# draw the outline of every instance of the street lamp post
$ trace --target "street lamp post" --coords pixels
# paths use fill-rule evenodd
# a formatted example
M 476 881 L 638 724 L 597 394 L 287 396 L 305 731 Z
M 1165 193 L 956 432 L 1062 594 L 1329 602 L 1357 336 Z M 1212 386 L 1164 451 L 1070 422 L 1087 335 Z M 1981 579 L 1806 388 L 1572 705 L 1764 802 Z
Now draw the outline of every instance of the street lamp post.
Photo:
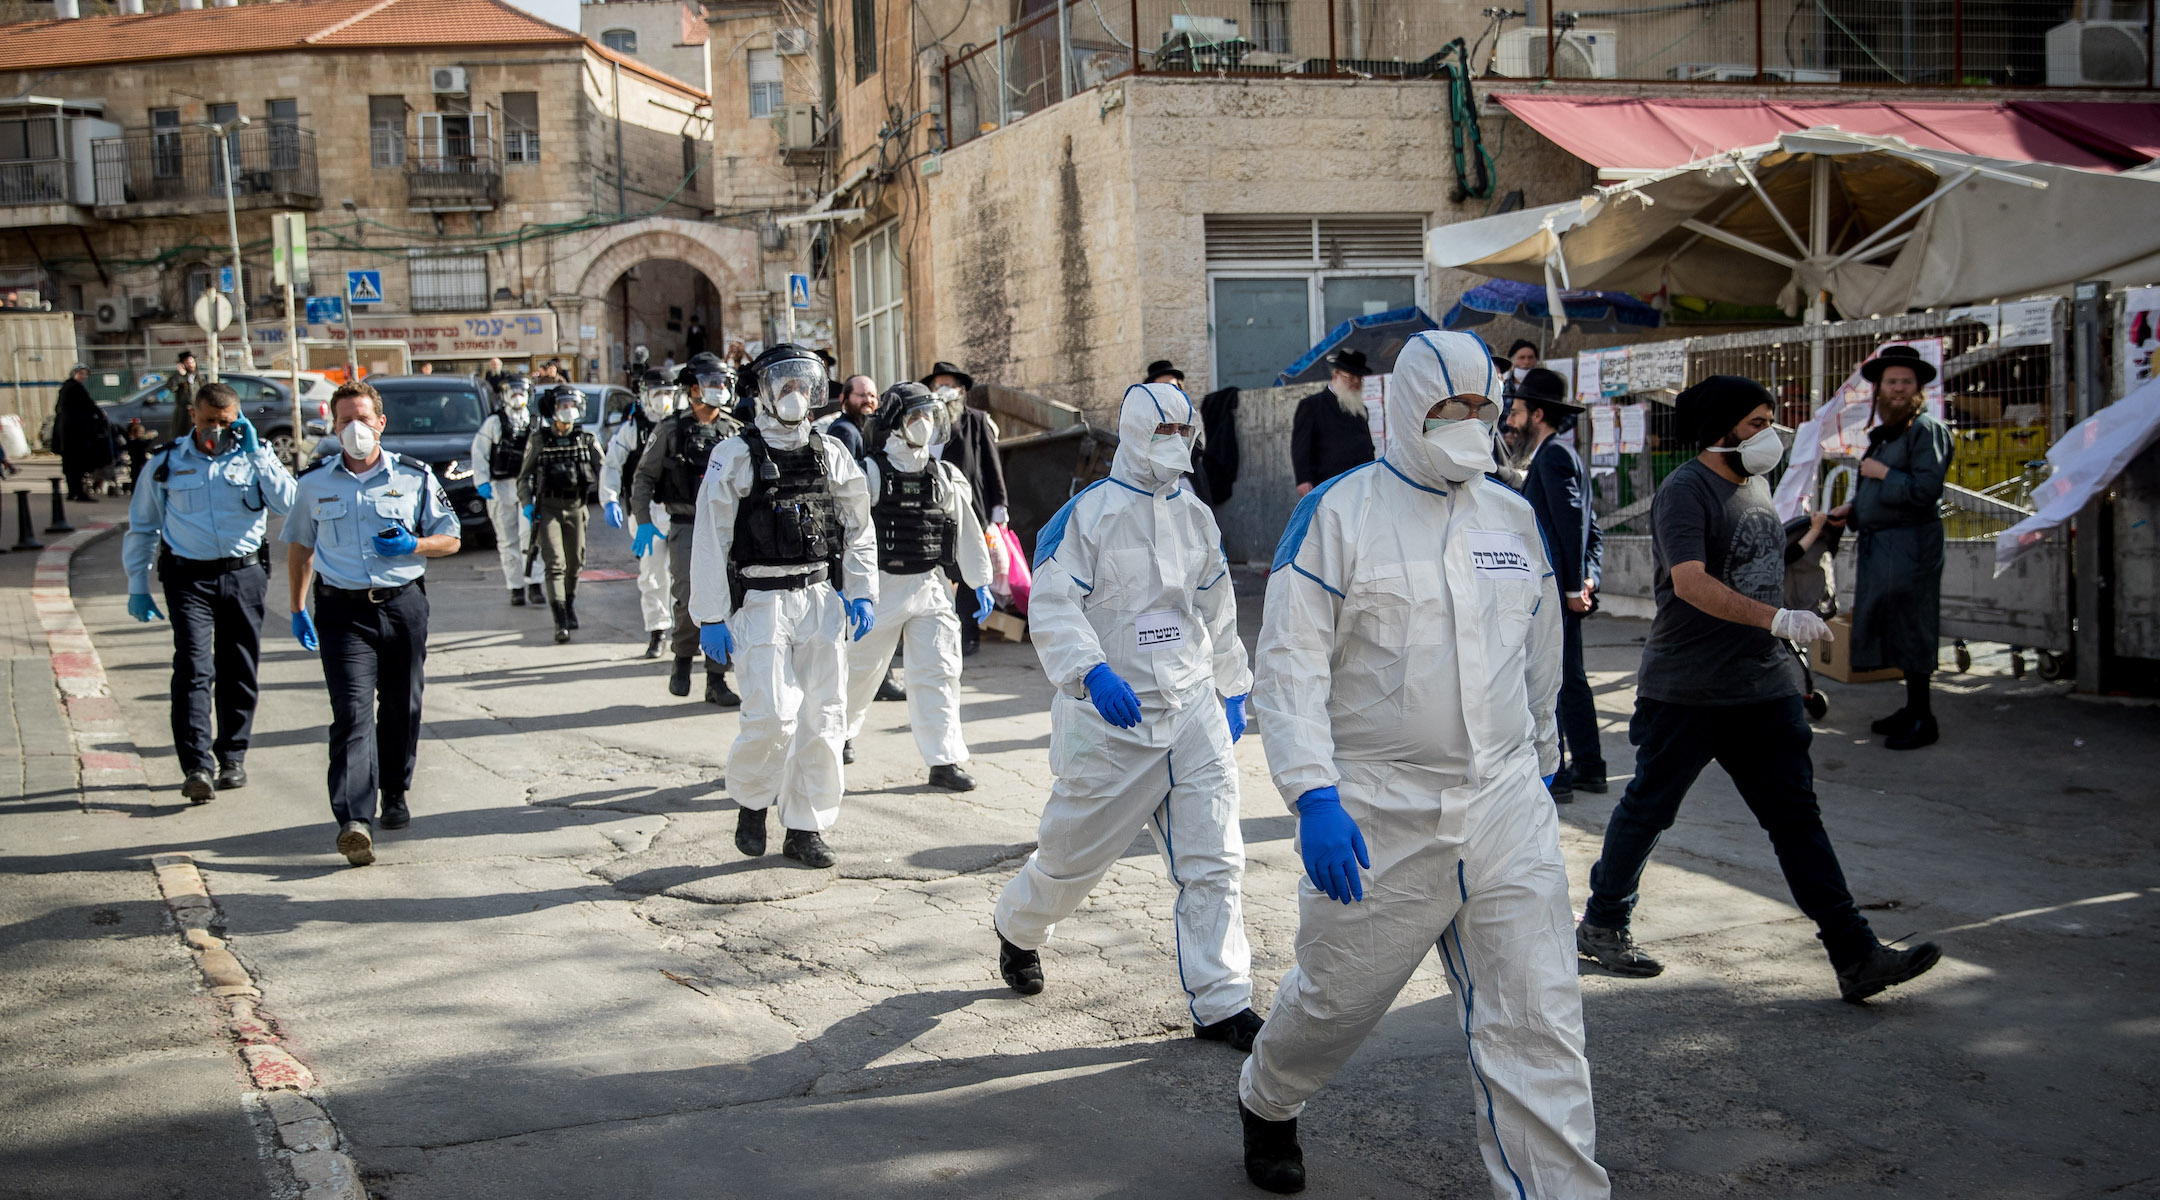
M 254 366 L 248 322 L 248 309 L 236 216 L 234 166 L 229 147 L 230 131 L 251 124 L 248 115 L 240 114 L 223 123 L 202 122 L 203 126 L 213 131 L 217 137 L 219 157 L 225 195 L 234 274 L 234 309 L 239 322 L 242 366 L 244 370 L 253 370 Z

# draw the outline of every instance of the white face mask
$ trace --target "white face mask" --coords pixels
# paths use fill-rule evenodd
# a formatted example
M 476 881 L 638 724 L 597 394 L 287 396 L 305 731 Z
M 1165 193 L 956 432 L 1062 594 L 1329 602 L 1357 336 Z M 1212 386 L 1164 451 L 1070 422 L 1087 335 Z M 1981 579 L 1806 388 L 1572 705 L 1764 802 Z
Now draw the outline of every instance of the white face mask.
M 1775 429 L 1766 428 L 1735 447 L 1712 446 L 1710 450 L 1738 454 L 1738 469 L 1745 476 L 1765 475 L 1776 468 L 1785 456 L 1785 448 Z
M 1491 427 L 1476 419 L 1449 420 L 1438 418 L 1427 418 L 1424 423 L 1424 448 L 1433 467 L 1442 478 L 1455 483 L 1462 483 L 1494 469 Z
M 372 456 L 379 443 L 375 430 L 364 422 L 356 420 L 348 423 L 339 432 L 339 441 L 346 454 L 355 459 L 364 460 Z
M 928 420 L 911 420 L 904 423 L 902 430 L 903 439 L 909 446 L 920 447 L 927 446 L 931 440 L 932 422 Z
M 771 415 L 781 423 L 790 425 L 800 423 L 808 417 L 810 406 L 807 394 L 797 390 L 788 390 L 776 396 L 771 403 Z
M 522 411 L 528 406 L 529 398 L 527 394 L 520 392 L 512 392 L 506 396 L 505 403 L 512 410 Z
M 1167 477 L 1174 477 L 1190 470 L 1191 462 L 1191 441 L 1182 435 L 1172 434 L 1156 434 L 1151 437 L 1147 452 L 1147 460 Z
M 577 423 L 581 416 L 581 409 L 575 406 L 562 406 L 557 409 L 554 415 L 555 420 L 560 424 L 573 425 Z

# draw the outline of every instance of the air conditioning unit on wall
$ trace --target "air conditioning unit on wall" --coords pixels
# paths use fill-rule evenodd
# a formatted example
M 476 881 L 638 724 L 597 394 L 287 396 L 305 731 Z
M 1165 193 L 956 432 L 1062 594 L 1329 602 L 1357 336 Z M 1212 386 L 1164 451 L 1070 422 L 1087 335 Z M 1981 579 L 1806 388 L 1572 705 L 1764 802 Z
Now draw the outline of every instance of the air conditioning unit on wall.
M 466 95 L 469 91 L 469 78 L 465 68 L 453 66 L 431 68 L 431 92 L 438 95 Z
M 810 37 L 803 27 L 782 27 L 774 30 L 773 37 L 773 47 L 776 54 L 787 56 L 799 56 L 810 52 Z
M 1552 52 L 1551 75 L 1560 78 L 1618 78 L 1619 72 L 1617 57 L 1617 33 L 1614 29 L 1575 27 L 1560 31 Z M 1554 31 L 1539 26 L 1509 30 L 1499 37 L 1494 71 L 1503 77 L 1537 78 L 1547 76 L 1548 44 L 1554 42 Z
M 113 293 L 95 298 L 92 307 L 93 326 L 97 332 L 124 332 L 132 328 L 134 321 L 134 312 L 126 295 L 122 293 Z
M 2053 27 L 2045 33 L 2046 77 L 2050 87 L 2143 87 L 2147 80 L 2146 36 L 2144 22 L 2129 20 L 2073 20 Z
M 780 147 L 783 151 L 805 151 L 817 148 L 819 137 L 816 105 L 805 103 L 785 105 L 771 120 L 779 135 Z

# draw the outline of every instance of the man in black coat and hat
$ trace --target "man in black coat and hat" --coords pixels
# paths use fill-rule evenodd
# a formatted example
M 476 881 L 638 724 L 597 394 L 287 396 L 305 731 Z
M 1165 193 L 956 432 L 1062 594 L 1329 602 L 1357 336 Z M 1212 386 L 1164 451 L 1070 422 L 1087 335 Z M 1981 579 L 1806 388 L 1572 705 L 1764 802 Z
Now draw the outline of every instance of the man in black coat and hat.
M 1601 794 L 1607 791 L 1607 771 L 1599 739 L 1597 716 L 1583 661 L 1582 623 L 1593 607 L 1602 563 L 1602 537 L 1592 506 L 1589 471 L 1561 435 L 1572 429 L 1583 407 L 1574 401 L 1563 377 L 1548 369 L 1532 366 L 1512 387 L 1514 402 L 1504 422 L 1510 462 L 1524 472 L 1520 490 L 1530 502 L 1546 541 L 1562 602 L 1563 668 L 1556 715 L 1566 758 L 1549 788 L 1556 803 L 1571 802 L 1575 790 Z
M 1185 374 L 1175 366 L 1171 360 L 1157 360 L 1149 364 L 1142 383 L 1171 383 L 1182 389 L 1184 385 Z
M 1291 449 L 1293 476 L 1300 498 L 1326 480 L 1375 459 L 1369 419 L 1363 397 L 1363 381 L 1372 372 L 1363 351 L 1339 348 L 1325 359 L 1331 372 L 1329 387 L 1302 399 L 1294 414 Z
M 986 527 L 1008 523 L 1006 482 L 997 448 L 997 431 L 987 412 L 968 406 L 965 400 L 975 385 L 974 377 L 948 361 L 938 360 L 919 382 L 943 399 L 953 414 L 953 428 L 938 457 L 956 466 L 970 483 L 977 522 Z M 980 630 L 974 618 L 975 598 L 965 589 L 955 589 L 955 608 L 960 620 L 963 656 L 973 655 L 979 648 Z
M 53 447 L 61 457 L 69 500 L 81 502 L 95 502 L 87 489 L 88 477 L 112 463 L 114 455 L 110 422 L 87 389 L 88 366 L 78 362 L 58 389 L 52 438 Z
M 1846 520 L 1858 533 L 1851 666 L 1857 670 L 1896 668 L 1903 672 L 1907 687 L 1907 706 L 1870 724 L 1889 750 L 1911 750 L 1934 743 L 1939 736 L 1928 689 L 1938 660 L 1941 575 L 1945 559 L 1945 527 L 1938 511 L 1955 445 L 1950 429 L 1924 410 L 1924 388 L 1938 373 L 1912 346 L 1892 345 L 1861 367 L 1862 376 L 1874 386 L 1874 420 L 1852 502 L 1831 511 L 1831 520 Z

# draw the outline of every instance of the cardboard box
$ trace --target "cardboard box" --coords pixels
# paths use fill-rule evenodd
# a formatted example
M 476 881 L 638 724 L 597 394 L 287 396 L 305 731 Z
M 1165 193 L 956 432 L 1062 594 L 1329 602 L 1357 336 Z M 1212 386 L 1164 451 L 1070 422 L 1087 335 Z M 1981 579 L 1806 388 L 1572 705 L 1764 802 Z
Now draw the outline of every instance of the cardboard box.
M 1026 621 L 1014 615 L 1003 612 L 993 612 L 982 620 L 980 627 L 985 634 L 994 635 L 1007 642 L 1014 643 L 1025 642 L 1027 635 L 1027 625 Z
M 1852 641 L 1851 617 L 1847 614 L 1841 614 L 1828 622 L 1834 640 L 1812 643 L 1809 654 L 1810 667 L 1816 675 L 1847 684 L 1859 684 L 1902 679 L 1902 671 L 1893 668 L 1854 673 L 1847 664 Z

